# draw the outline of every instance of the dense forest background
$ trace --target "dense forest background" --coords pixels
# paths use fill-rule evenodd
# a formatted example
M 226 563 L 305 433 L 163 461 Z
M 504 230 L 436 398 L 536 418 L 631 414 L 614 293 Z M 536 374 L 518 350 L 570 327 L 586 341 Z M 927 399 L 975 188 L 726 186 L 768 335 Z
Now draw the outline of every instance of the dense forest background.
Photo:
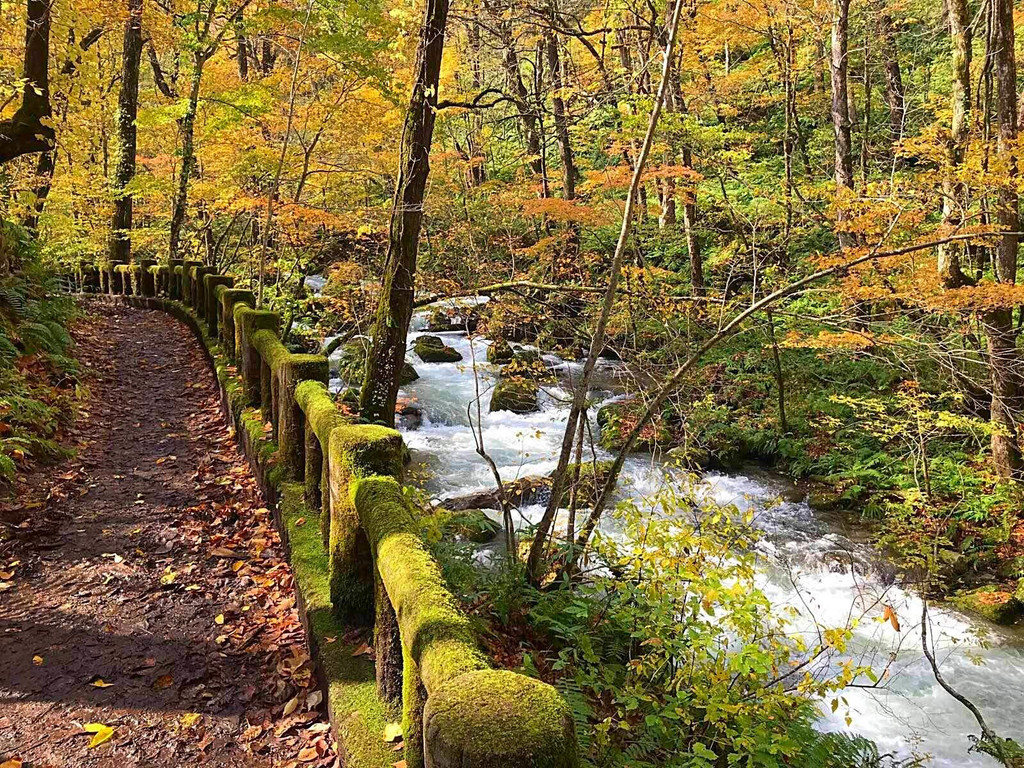
M 584 556 L 614 561 L 624 554 L 596 532 L 627 453 L 653 449 L 693 472 L 759 463 L 801 481 L 818 510 L 844 510 L 894 562 L 904 584 L 1006 624 L 1024 614 L 1024 523 L 1020 503 L 1024 286 L 1017 283 L 1020 234 L 1018 135 L 1024 120 L 1018 93 L 1016 23 L 1023 11 L 1011 0 L 622 0 L 467 0 L 363 0 L 192 0 L 30 0 L 0 8 L 0 188 L 4 387 L 0 474 L 11 484 L 35 462 L 59 459 L 61 430 L 81 392 L 64 327 L 75 310 L 51 292 L 53 278 L 112 261 L 190 259 L 227 273 L 284 316 L 289 345 L 312 352 L 370 335 L 344 407 L 370 420 L 393 423 L 410 313 L 438 299 L 488 295 L 469 329 L 501 344 L 526 343 L 569 360 L 615 359 L 624 365 L 623 401 L 599 414 L 601 437 L 587 436 L 591 366 L 565 388 L 570 416 L 547 511 L 534 528 L 506 535 L 518 603 L 487 615 L 511 634 L 545 625 L 561 669 L 574 667 L 584 721 L 597 724 L 590 755 L 603 764 L 723 765 L 731 753 L 808 765 L 865 745 L 815 741 L 807 702 L 864 678 L 858 666 L 800 681 L 777 676 L 796 651 L 779 639 L 760 649 L 743 686 L 714 653 L 697 660 L 684 678 L 715 680 L 693 700 L 680 700 L 678 677 L 656 693 L 633 691 L 628 664 L 618 680 L 599 680 L 598 668 L 638 641 L 615 634 L 635 619 L 631 605 L 726 602 L 727 628 L 704 624 L 686 643 L 725 644 L 725 631 L 752 638 L 773 621 L 769 607 L 719 592 L 720 585 L 751 580 L 750 562 L 720 559 L 747 535 L 730 528 L 689 530 L 704 546 L 661 530 L 661 561 L 625 565 L 636 588 L 589 583 L 569 622 L 551 584 L 574 585 Z M 549 373 L 534 359 L 516 357 L 504 373 L 529 411 Z M 668 608 L 661 638 L 634 670 L 662 670 L 680 639 Z M 581 450 L 595 441 L 618 458 L 591 471 L 589 493 L 579 492 Z M 983 749 L 1008 765 L 1020 756 L 978 718 Z M 685 565 L 706 578 L 698 596 L 678 594 L 670 572 Z M 578 652 L 597 613 L 612 623 L 602 651 Z M 481 601 L 507 599 L 508 574 L 475 588 Z M 813 657 L 842 653 L 850 629 L 811 649 Z M 571 486 L 570 527 L 555 518 Z M 665 723 L 706 723 L 684 738 Z M 645 541 L 653 529 L 620 511 Z M 450 578 L 476 579 L 452 562 Z M 595 609 L 610 592 L 616 609 Z M 718 704 L 720 721 L 701 720 Z

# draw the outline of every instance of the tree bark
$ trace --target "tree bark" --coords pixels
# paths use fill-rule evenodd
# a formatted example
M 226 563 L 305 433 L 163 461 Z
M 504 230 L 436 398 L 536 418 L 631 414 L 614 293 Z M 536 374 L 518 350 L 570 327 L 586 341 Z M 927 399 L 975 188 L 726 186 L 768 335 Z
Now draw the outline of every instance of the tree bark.
M 52 150 L 54 140 L 54 129 L 48 122 L 51 115 L 48 71 L 50 26 L 50 0 L 27 0 L 27 15 L 23 77 L 25 81 L 21 104 L 11 119 L 0 121 L 0 162 L 6 162 L 22 155 Z
M 879 17 L 878 24 L 885 75 L 885 97 L 889 112 L 891 137 L 893 142 L 898 142 L 903 138 L 905 131 L 905 91 L 899 61 L 892 16 L 887 12 L 882 12 Z
M 194 129 L 203 71 L 207 59 L 198 51 L 194 57 L 194 64 L 188 102 L 180 124 L 180 133 L 182 141 L 181 158 L 181 166 L 179 170 L 178 185 L 174 201 L 170 229 L 170 239 L 169 250 L 171 259 L 178 258 L 180 239 L 188 202 L 188 188 L 195 162 Z
M 128 18 L 124 31 L 121 87 L 119 95 L 117 125 L 118 157 L 113 185 L 114 207 L 109 253 L 111 261 L 128 262 L 131 254 L 130 232 L 132 228 L 133 204 L 132 195 L 126 189 L 134 177 L 136 168 L 138 94 L 142 47 L 142 0 L 128 0 Z
M 553 120 L 555 128 L 556 139 L 559 145 L 563 175 L 563 198 L 571 200 L 576 198 L 575 184 L 576 180 L 576 173 L 562 90 L 564 86 L 564 75 L 557 37 L 554 32 L 548 31 L 545 35 L 545 46 L 548 66 L 551 71 Z
M 949 22 L 951 35 L 953 80 L 951 89 L 952 117 L 949 138 L 947 142 L 947 167 L 943 183 L 943 224 L 951 230 L 962 225 L 964 211 L 967 205 L 966 188 L 957 178 L 959 169 L 963 162 L 969 128 L 969 118 L 971 103 L 971 33 L 968 13 L 967 0 L 949 0 Z M 948 289 L 960 287 L 969 282 L 962 270 L 963 244 L 951 243 L 938 248 L 938 272 L 943 286 Z
M 835 182 L 840 189 L 853 190 L 852 140 L 849 107 L 848 64 L 848 33 L 850 0 L 833 0 L 833 12 L 831 67 L 831 109 L 834 132 L 835 156 Z M 840 231 L 839 240 L 842 247 L 850 247 L 854 242 L 854 238 L 848 233 Z M 847 217 L 841 207 L 836 221 L 841 226 Z
M 396 189 L 391 217 L 389 242 L 382 291 L 376 314 L 372 343 L 365 368 L 365 376 L 360 396 L 360 412 L 368 420 L 393 427 L 400 373 L 405 359 L 408 328 L 413 309 L 417 255 L 429 169 L 429 154 L 435 122 L 439 80 L 449 5 L 448 0 L 427 0 L 417 52 L 413 89 L 403 131 L 402 166 Z
M 998 283 L 1015 284 L 1019 225 L 1019 201 L 1015 186 L 1018 172 L 1016 152 L 1017 130 L 1017 99 L 1013 0 L 992 0 L 993 46 L 992 59 L 997 90 L 995 108 L 998 125 L 997 150 L 1002 159 L 1007 176 L 998 195 L 996 218 L 998 224 L 1006 233 L 1001 236 L 995 255 L 995 277 Z M 997 473 L 1005 478 L 1017 475 L 1022 465 L 1015 417 L 1019 410 L 1019 359 L 1011 309 L 999 309 L 986 314 L 984 321 L 987 333 L 992 392 L 991 419 L 994 427 L 991 440 L 993 459 Z

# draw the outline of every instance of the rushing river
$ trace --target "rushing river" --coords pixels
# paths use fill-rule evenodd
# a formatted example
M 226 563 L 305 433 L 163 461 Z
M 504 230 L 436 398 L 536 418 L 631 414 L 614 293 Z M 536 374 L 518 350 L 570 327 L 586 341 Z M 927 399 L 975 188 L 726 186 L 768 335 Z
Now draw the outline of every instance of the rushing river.
M 919 629 L 922 604 L 917 596 L 892 584 L 892 577 L 869 546 L 844 532 L 842 522 L 815 512 L 803 501 L 779 501 L 782 482 L 754 471 L 748 474 L 706 474 L 696 492 L 720 504 L 732 504 L 755 511 L 755 522 L 763 531 L 763 589 L 776 605 L 793 605 L 825 626 L 844 626 L 850 616 L 862 616 L 846 657 L 890 671 L 881 688 L 844 690 L 853 724 L 847 727 L 845 705 L 833 714 L 825 706 L 821 728 L 852 731 L 875 741 L 881 753 L 932 755 L 931 765 L 952 768 L 997 765 L 997 761 L 982 754 L 968 754 L 968 735 L 979 732 L 972 715 L 937 684 L 922 652 Z M 550 388 L 541 395 L 541 411 L 526 415 L 487 411 L 498 369 L 486 363 L 487 341 L 455 333 L 440 333 L 446 343 L 463 354 L 463 363 L 423 363 L 410 351 L 409 357 L 421 378 L 402 390 L 403 397 L 414 399 L 423 413 L 422 424 L 403 432 L 415 459 L 430 471 L 424 487 L 440 499 L 494 487 L 491 472 L 477 452 L 467 410 L 479 391 L 483 441 L 505 480 L 550 473 L 555 467 L 566 416 L 565 391 Z M 930 607 L 931 632 L 945 679 L 979 705 L 991 727 L 1002 735 L 1024 742 L 1024 648 L 1019 635 L 942 607 Z M 667 483 L 687 482 L 649 455 L 637 454 L 628 460 L 619 486 L 635 497 L 649 496 Z M 901 620 L 901 633 L 881 620 L 883 603 L 892 606 Z M 543 508 L 537 505 L 520 510 L 526 522 L 535 522 Z M 578 363 L 563 363 L 547 355 L 548 362 L 579 370 Z M 423 328 L 424 317 L 417 315 L 413 328 Z M 603 370 L 606 380 L 614 371 Z M 410 342 L 422 331 L 413 331 Z

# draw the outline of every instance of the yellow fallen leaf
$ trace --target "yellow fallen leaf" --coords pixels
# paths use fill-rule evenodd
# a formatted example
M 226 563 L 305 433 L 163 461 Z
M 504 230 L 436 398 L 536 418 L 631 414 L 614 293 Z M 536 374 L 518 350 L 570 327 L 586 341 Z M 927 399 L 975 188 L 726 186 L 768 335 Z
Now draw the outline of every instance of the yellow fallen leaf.
M 198 713 L 192 712 L 181 715 L 180 722 L 184 727 L 189 728 L 195 725 L 200 721 L 202 716 Z
M 22 768 L 23 764 L 22 760 L 18 758 L 14 758 L 7 760 L 0 764 L 0 768 Z
M 44 661 L 43 657 L 38 655 L 34 655 L 32 659 L 33 664 L 37 666 L 43 665 Z
M 98 723 L 88 723 L 83 726 L 84 732 L 94 734 L 88 746 L 91 748 L 97 747 L 110 739 L 114 732 L 113 728 L 104 724 Z
M 115 684 L 105 682 L 102 678 L 97 678 L 89 684 L 92 686 L 98 688 L 104 688 L 113 687 Z
M 169 571 L 162 575 L 160 581 L 161 585 L 171 585 L 175 580 L 177 575 L 174 571 Z
M 225 621 L 225 619 L 224 614 L 218 614 L 215 618 L 215 623 L 219 625 L 223 625 Z
M 407 765 L 405 760 L 401 760 L 392 764 L 392 768 L 406 768 L 406 764 Z
M 401 738 L 403 734 L 401 723 L 397 722 L 387 724 L 384 730 L 384 741 L 390 743 L 395 741 Z
M 289 700 L 286 704 L 283 711 L 283 716 L 285 717 L 289 716 L 295 712 L 299 705 L 299 700 L 297 696 Z
M 14 571 L 0 571 L 0 580 L 8 580 L 12 579 L 14 575 Z M 0 765 L 0 768 L 2 768 L 2 765 Z
M 311 762 L 319 758 L 319 754 L 315 747 L 310 746 L 302 749 L 298 755 L 298 759 L 303 762 Z

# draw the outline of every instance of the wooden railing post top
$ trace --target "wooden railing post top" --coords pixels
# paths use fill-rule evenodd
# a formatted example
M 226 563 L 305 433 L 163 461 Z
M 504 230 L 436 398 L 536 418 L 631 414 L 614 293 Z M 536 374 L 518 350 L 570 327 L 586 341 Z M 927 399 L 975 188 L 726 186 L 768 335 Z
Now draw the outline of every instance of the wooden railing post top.
M 248 335 L 260 330 L 270 330 L 276 333 L 280 325 L 280 314 L 272 311 L 254 309 L 240 303 L 235 305 L 233 312 L 236 325 L 242 328 Z
M 574 724 L 568 706 L 552 686 L 510 671 L 480 670 L 467 673 L 449 682 L 439 691 L 429 697 L 424 712 L 425 768 L 575 768 L 578 764 Z

